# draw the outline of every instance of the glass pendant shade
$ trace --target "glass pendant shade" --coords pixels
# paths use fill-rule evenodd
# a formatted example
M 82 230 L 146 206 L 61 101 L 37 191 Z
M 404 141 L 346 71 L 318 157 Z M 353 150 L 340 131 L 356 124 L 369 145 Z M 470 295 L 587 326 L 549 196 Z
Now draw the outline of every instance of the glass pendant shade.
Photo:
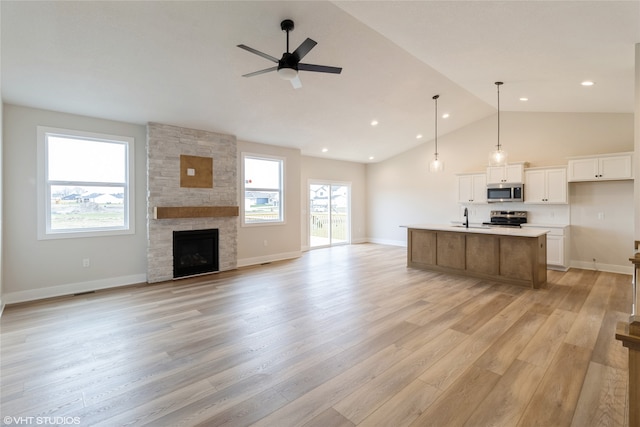
M 434 159 L 430 162 L 429 167 L 430 172 L 440 172 L 444 170 L 444 163 L 442 160 L 438 159 L 437 154 Z
M 507 164 L 508 155 L 506 151 L 500 148 L 497 148 L 497 149 L 491 152 L 489 158 L 489 165 L 492 166 L 503 166 Z

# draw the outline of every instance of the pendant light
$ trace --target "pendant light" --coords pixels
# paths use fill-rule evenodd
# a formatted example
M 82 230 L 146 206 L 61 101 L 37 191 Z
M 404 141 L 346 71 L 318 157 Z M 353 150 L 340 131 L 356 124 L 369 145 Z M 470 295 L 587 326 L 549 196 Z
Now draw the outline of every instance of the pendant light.
M 500 141 L 500 93 L 499 89 L 503 82 L 495 82 L 497 89 L 497 142 L 496 149 L 490 153 L 489 160 L 489 166 L 502 166 L 506 165 L 507 161 L 507 152 L 503 150 Z
M 444 165 L 442 161 L 438 157 L 437 134 L 437 117 L 438 119 L 437 101 L 440 95 L 435 95 L 431 98 L 435 101 L 435 145 L 434 160 L 430 163 L 429 168 L 430 172 L 438 172 L 443 171 Z

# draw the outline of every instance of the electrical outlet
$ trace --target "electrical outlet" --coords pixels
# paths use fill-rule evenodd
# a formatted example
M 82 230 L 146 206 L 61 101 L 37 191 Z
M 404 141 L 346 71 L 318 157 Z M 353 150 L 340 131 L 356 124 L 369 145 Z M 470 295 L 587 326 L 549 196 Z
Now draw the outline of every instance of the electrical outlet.
M 598 220 L 604 220 L 604 212 L 598 212 L 597 216 Z
M 84 258 L 82 261 L 82 265 L 85 269 L 86 268 L 90 266 L 90 259 L 88 258 Z
M 266 240 L 264 240 L 263 244 L 266 248 L 268 245 L 268 241 Z

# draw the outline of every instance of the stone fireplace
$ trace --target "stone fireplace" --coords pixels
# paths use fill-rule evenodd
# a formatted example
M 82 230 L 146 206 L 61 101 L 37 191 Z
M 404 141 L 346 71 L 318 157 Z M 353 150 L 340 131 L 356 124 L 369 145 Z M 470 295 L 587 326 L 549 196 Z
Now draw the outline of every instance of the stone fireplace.
M 236 140 L 234 136 L 155 123 L 148 123 L 147 130 L 147 280 L 150 283 L 173 279 L 173 231 L 218 229 L 218 243 L 219 271 L 235 269 L 237 265 L 238 190 L 237 177 L 237 155 Z M 210 188 L 197 188 L 181 186 L 181 156 L 195 156 L 212 159 L 213 183 Z

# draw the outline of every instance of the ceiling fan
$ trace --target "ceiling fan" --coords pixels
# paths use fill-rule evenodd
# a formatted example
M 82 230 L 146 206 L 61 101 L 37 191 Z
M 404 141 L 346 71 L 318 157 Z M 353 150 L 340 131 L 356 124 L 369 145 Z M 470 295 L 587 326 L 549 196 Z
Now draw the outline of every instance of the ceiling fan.
M 302 85 L 298 75 L 298 71 L 311 71 L 316 72 L 340 74 L 343 68 L 328 66 L 300 63 L 300 60 L 318 43 L 308 37 L 293 53 L 289 53 L 289 32 L 294 29 L 294 22 L 289 19 L 285 19 L 280 24 L 282 31 L 286 31 L 286 51 L 280 60 L 272 56 L 242 44 L 236 46 L 260 56 L 278 64 L 277 66 L 272 67 L 243 75 L 243 77 L 251 77 L 273 71 L 277 71 L 278 75 L 285 80 L 290 80 L 293 87 L 298 90 Z

